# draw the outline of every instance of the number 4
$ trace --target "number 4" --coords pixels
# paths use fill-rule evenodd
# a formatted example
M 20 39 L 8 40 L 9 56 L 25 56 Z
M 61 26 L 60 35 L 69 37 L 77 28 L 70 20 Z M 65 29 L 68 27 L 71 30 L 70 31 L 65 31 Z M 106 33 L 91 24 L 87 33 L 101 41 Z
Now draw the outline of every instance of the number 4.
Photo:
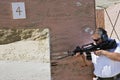
M 20 16 L 22 11 L 19 6 L 16 10 L 16 13 L 17 11 Z
M 25 19 L 26 17 L 25 6 L 24 2 L 12 2 L 12 9 L 13 15 L 13 19 Z

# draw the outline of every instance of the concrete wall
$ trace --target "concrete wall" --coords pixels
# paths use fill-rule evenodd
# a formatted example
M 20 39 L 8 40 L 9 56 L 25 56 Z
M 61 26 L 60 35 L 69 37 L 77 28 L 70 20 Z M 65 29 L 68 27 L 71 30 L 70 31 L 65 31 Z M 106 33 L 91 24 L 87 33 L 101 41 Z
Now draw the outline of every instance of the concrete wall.
M 43 29 L 44 28 L 49 28 L 50 30 L 50 40 L 51 48 L 52 52 L 65 51 L 71 50 L 77 45 L 81 45 L 87 42 L 90 42 L 90 34 L 84 30 L 89 29 L 94 30 L 95 28 L 95 16 L 94 11 L 94 0 L 0 0 L 0 8 L 1 6 L 0 13 L 0 28 L 39 28 Z M 25 4 L 26 15 L 26 19 L 13 19 L 12 10 L 11 2 L 24 2 Z
M 45 29 L 42 31 L 38 29 L 18 29 L 14 30 L 10 29 L 0 29 L 0 61 L 24 61 L 29 62 L 33 61 L 42 63 L 50 63 L 50 54 L 49 37 L 49 30 L 47 29 Z

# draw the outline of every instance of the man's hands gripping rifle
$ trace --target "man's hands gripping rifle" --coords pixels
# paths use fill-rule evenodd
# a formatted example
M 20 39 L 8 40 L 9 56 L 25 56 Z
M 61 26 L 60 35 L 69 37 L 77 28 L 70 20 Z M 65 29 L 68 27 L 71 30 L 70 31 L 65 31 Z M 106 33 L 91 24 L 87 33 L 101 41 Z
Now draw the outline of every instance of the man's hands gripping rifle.
M 95 45 L 94 43 L 87 44 L 82 46 L 82 47 L 77 46 L 73 51 L 72 56 L 75 55 L 76 55 L 76 53 L 84 54 L 83 53 L 85 52 L 87 56 L 86 56 L 88 60 L 91 60 L 91 52 L 93 52 L 97 50 L 105 50 L 112 49 L 116 48 L 117 45 L 115 40 L 108 40 L 100 44 Z

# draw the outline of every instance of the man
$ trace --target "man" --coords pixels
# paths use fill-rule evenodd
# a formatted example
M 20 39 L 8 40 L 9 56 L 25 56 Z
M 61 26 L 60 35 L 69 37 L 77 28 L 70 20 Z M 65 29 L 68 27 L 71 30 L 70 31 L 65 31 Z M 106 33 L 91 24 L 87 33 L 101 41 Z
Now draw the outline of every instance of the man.
M 92 55 L 91 53 L 92 59 L 92 60 L 94 67 L 94 73 L 97 77 L 97 80 L 120 80 L 120 42 L 118 41 L 116 41 L 117 47 L 113 48 L 114 49 L 102 50 L 98 50 L 94 52 L 93 53 Z M 101 44 L 106 41 L 110 40 L 112 39 L 109 39 L 106 31 L 102 28 L 97 28 L 93 35 L 92 34 L 92 38 L 96 45 L 99 44 Z M 79 53 L 75 54 L 78 55 L 78 54 Z
M 94 73 L 98 78 L 98 80 L 120 80 L 120 42 L 116 41 L 117 45 L 117 47 L 113 49 L 105 50 L 100 50 L 93 52 L 96 54 L 92 54 L 92 61 L 94 65 Z M 100 44 L 105 41 L 109 40 L 107 33 L 104 29 L 100 28 L 98 28 L 98 30 L 97 28 L 95 32 L 92 36 L 93 41 L 94 40 L 96 44 Z

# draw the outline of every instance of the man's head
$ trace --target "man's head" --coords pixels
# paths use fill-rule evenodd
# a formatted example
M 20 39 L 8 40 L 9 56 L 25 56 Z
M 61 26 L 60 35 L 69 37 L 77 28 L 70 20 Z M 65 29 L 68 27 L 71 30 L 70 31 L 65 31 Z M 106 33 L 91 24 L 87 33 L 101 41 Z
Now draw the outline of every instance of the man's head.
M 97 43 L 95 44 L 99 44 L 103 42 L 108 40 L 108 36 L 106 31 L 102 28 L 97 28 L 92 36 L 92 39 Z

